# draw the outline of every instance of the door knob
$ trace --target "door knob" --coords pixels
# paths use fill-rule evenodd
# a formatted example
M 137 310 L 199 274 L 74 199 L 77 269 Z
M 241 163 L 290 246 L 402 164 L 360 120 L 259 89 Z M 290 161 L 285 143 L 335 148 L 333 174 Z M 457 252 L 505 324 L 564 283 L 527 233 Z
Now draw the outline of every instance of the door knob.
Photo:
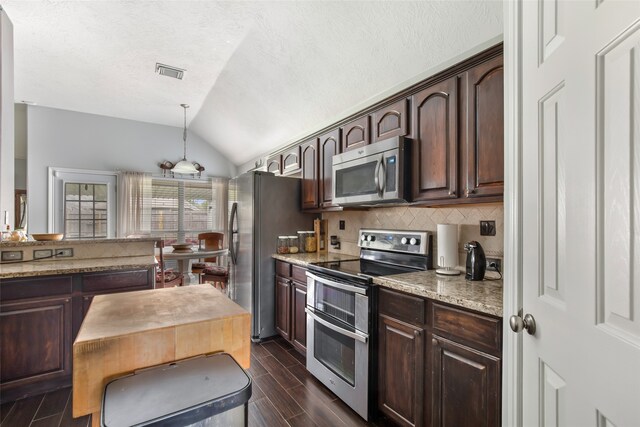
M 509 324 L 512 330 L 517 333 L 521 332 L 524 328 L 529 335 L 534 335 L 536 330 L 536 323 L 534 317 L 530 314 L 525 314 L 524 319 L 519 315 L 512 315 L 509 320 Z

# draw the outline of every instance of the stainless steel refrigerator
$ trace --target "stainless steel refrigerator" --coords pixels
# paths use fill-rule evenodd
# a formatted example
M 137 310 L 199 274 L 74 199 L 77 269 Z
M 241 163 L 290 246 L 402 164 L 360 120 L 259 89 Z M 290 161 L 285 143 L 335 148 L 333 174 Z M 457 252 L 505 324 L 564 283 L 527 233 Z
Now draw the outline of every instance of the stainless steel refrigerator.
M 229 182 L 229 234 L 228 238 L 230 255 L 229 292 L 232 299 L 252 314 L 251 339 L 257 341 L 275 335 L 275 280 L 274 261 L 271 255 L 276 252 L 277 235 L 295 235 L 298 230 L 312 230 L 314 215 L 301 212 L 300 193 L 300 180 L 295 178 L 277 177 L 268 172 L 253 171 L 240 175 Z

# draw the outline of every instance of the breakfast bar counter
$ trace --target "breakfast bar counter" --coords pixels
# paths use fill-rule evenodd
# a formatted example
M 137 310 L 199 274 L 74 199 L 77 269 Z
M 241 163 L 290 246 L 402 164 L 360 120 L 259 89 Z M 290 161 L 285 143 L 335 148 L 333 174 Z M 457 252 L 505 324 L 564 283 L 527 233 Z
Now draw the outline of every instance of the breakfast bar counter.
M 73 346 L 73 414 L 75 418 L 92 413 L 93 425 L 99 425 L 102 393 L 106 384 L 111 380 L 139 369 L 215 352 L 226 352 L 232 355 L 245 370 L 250 367 L 250 314 L 210 285 L 193 285 L 184 287 L 149 290 L 120 294 L 100 295 L 95 297 L 81 327 Z

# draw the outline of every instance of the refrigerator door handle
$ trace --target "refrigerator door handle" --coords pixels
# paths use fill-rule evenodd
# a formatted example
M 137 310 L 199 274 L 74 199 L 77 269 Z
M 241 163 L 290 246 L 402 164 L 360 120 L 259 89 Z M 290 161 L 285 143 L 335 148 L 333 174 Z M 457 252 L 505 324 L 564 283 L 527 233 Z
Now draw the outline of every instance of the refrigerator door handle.
M 230 257 L 233 264 L 236 265 L 237 263 L 237 256 L 236 243 L 234 240 L 234 235 L 238 233 L 237 229 L 233 229 L 237 222 L 237 202 L 234 202 L 232 206 L 229 222 L 229 239 L 228 237 Z

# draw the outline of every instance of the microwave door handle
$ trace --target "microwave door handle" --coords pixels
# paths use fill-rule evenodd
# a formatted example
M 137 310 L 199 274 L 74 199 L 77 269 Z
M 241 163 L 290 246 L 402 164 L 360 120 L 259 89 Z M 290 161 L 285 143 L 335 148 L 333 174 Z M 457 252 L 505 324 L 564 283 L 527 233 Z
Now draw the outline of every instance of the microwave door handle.
M 382 172 L 382 178 L 383 179 L 379 180 L 380 184 L 379 189 L 379 194 L 382 198 L 386 187 L 386 169 L 384 161 L 385 161 L 384 155 L 382 155 L 380 161 L 380 168 Z
M 339 327 L 317 316 L 314 311 L 308 308 L 305 308 L 306 313 L 315 321 L 332 330 L 343 335 L 361 342 L 366 344 L 368 340 L 368 336 L 354 332 L 349 331 Z
M 382 161 L 378 161 L 374 172 L 374 180 L 376 192 L 381 196 L 383 188 L 380 185 L 379 173 L 381 166 L 382 168 L 382 164 L 384 157 L 382 157 Z

